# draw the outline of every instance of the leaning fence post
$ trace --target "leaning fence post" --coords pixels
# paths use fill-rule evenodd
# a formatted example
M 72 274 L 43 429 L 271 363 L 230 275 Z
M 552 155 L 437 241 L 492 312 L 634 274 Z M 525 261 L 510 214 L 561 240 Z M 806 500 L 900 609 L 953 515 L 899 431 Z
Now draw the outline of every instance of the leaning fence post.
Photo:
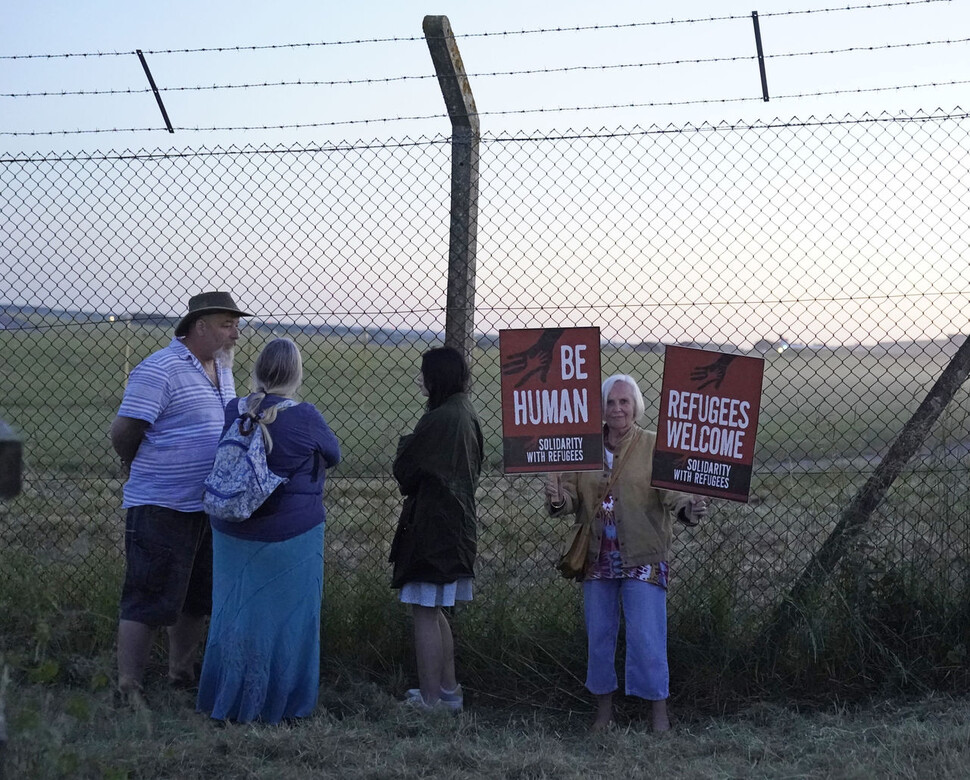
M 474 325 L 479 169 L 479 120 L 472 92 L 450 24 L 446 16 L 426 16 L 423 21 L 423 29 L 452 126 L 452 159 L 449 261 L 445 331 L 445 343 L 461 351 L 470 360 L 474 343 Z
M 835 527 L 800 576 L 786 598 L 778 605 L 756 641 L 755 647 L 763 647 L 771 658 L 778 652 L 782 641 L 792 630 L 800 613 L 806 608 L 811 596 L 832 571 L 848 550 L 851 543 L 859 534 L 906 464 L 923 444 L 931 428 L 957 391 L 970 375 L 970 336 L 968 336 L 913 415 L 907 422 L 871 476 L 846 507 Z

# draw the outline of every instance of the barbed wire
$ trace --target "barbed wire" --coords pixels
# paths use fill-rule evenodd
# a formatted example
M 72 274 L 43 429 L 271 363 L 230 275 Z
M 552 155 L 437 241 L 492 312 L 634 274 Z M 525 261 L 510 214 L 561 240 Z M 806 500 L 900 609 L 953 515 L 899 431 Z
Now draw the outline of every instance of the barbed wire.
M 763 103 L 763 97 L 759 95 L 729 98 L 709 98 L 674 101 L 661 101 L 638 103 L 592 105 L 565 107 L 480 111 L 478 116 L 517 114 L 545 113 L 643 108 L 674 107 L 693 105 L 725 104 L 747 102 Z M 771 100 L 798 99 L 890 91 L 897 91 L 937 87 L 946 87 L 970 84 L 969 79 L 946 82 L 928 82 L 917 84 L 891 86 L 794 93 L 773 96 Z
M 482 138 L 483 142 L 494 143 L 512 143 L 546 141 L 603 139 L 655 135 L 684 135 L 690 133 L 713 133 L 755 130 L 765 130 L 874 124 L 894 124 L 962 120 L 970 118 L 970 113 L 958 108 L 955 112 L 942 112 L 933 114 L 864 116 L 859 118 L 834 118 L 761 122 L 744 122 L 692 125 L 681 127 L 656 128 L 627 131 L 608 130 L 592 132 L 548 134 L 511 134 Z
M 763 103 L 762 96 L 742 96 L 730 98 L 707 98 L 676 101 L 660 101 L 605 104 L 480 111 L 476 115 L 480 117 L 629 109 L 682 107 L 696 105 L 717 105 L 750 102 Z M 342 120 L 323 122 L 270 125 L 198 126 L 174 127 L 177 132 L 252 132 L 259 131 L 317 129 L 327 127 L 377 124 L 394 122 L 439 120 L 443 117 L 443 112 L 438 114 Z M 774 96 L 772 100 L 804 99 L 818 97 L 949 87 L 970 84 L 970 79 L 945 82 L 926 82 L 916 84 L 793 93 Z M 0 131 L 0 136 L 29 137 L 64 135 L 86 135 L 128 132 L 132 133 L 159 132 L 161 127 L 71 129 L 35 131 Z
M 706 64 L 751 61 L 757 59 L 757 55 L 738 55 L 740 56 L 681 59 L 640 63 L 566 66 L 520 70 L 494 71 L 465 74 L 470 78 L 504 77 L 530 75 L 544 75 L 577 72 L 609 71 L 693 64 Z M 227 90 L 305 86 L 309 87 L 367 85 L 436 79 L 436 74 L 421 74 L 390 77 L 334 80 L 303 80 L 232 84 L 159 87 L 160 92 L 181 92 Z M 962 44 L 970 42 L 969 38 L 846 47 L 837 49 L 804 51 L 764 55 L 765 59 L 774 59 L 830 55 L 943 45 Z M 0 97 L 7 98 L 59 97 L 68 96 L 97 96 L 146 93 L 154 91 L 147 87 L 134 89 L 77 90 L 54 92 L 34 92 L 0 93 Z
M 970 118 L 970 112 L 959 108 L 951 112 L 924 113 L 915 115 L 893 115 L 865 116 L 858 118 L 834 118 L 761 122 L 745 122 L 692 125 L 682 127 L 623 130 L 607 130 L 549 134 L 506 133 L 499 135 L 485 135 L 480 139 L 483 144 L 501 144 L 546 141 L 563 141 L 640 137 L 654 135 L 681 135 L 691 133 L 713 133 L 743 131 L 874 124 L 897 124 L 926 122 L 961 121 Z M 416 146 L 445 146 L 450 144 L 450 137 L 445 135 L 435 138 L 387 142 L 342 143 L 326 145 L 230 148 L 226 149 L 116 153 L 76 153 L 24 155 L 0 157 L 0 165 L 30 163 L 55 163 L 70 161 L 161 160 L 206 157 L 259 156 L 401 148 Z
M 443 118 L 444 112 L 430 115 L 343 120 L 324 122 L 270 125 L 190 127 L 173 127 L 174 132 L 243 132 L 277 130 L 310 129 L 351 125 L 376 124 L 403 121 L 430 120 Z M 27 131 L 0 131 L 0 136 L 39 136 L 97 134 L 127 132 L 139 133 L 144 132 L 156 132 L 163 128 L 155 127 L 131 127 L 127 128 L 100 128 L 69 130 Z
M 598 25 L 544 28 L 459 34 L 454 35 L 454 39 L 461 39 L 611 30 L 658 26 L 667 26 L 747 19 L 751 16 L 746 14 Z M 380 38 L 275 44 L 143 50 L 144 54 L 157 55 L 172 54 L 220 53 L 304 48 L 423 41 L 425 36 L 401 36 Z M 761 13 L 760 18 L 876 10 L 888 8 L 931 4 L 953 0 L 897 0 L 890 2 L 838 6 L 819 9 L 806 9 Z M 114 51 L 110 52 L 88 52 L 41 54 L 0 55 L 0 60 L 58 59 L 130 56 L 135 51 Z
M 0 155 L 0 164 L 55 162 L 84 162 L 185 159 L 208 157 L 260 157 L 341 152 L 367 150 L 397 149 L 424 146 L 451 146 L 450 136 L 441 136 L 436 138 L 422 138 L 411 140 L 373 142 L 353 144 L 347 143 L 294 145 L 281 145 L 273 147 L 262 146 L 222 149 L 196 149 L 180 151 L 146 151 L 142 152 L 106 153 L 71 152 L 59 154 L 46 154 L 4 157 Z

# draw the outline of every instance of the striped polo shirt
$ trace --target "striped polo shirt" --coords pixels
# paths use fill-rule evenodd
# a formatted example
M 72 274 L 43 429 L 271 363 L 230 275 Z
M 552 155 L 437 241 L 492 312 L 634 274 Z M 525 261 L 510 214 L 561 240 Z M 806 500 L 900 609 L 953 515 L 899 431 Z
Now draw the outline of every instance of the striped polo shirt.
M 230 368 L 217 363 L 219 389 L 211 383 L 201 363 L 179 339 L 173 339 L 169 346 L 152 354 L 132 369 L 118 414 L 150 423 L 131 466 L 129 479 L 124 487 L 123 508 L 150 504 L 185 512 L 202 511 L 203 482 L 211 469 L 223 427 L 225 406 L 235 397 L 234 379 Z

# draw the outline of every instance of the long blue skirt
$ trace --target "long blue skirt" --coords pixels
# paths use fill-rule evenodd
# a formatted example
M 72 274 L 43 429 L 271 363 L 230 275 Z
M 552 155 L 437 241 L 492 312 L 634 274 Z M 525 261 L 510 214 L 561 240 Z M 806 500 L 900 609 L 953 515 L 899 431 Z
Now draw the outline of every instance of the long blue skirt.
M 310 716 L 318 699 L 320 662 L 320 627 L 323 575 L 323 544 L 324 528 L 322 524 L 296 537 L 282 542 L 259 542 L 239 539 L 213 530 L 213 594 L 212 615 L 199 685 L 197 711 L 210 714 L 212 718 L 245 723 L 256 720 L 273 725 L 285 718 Z

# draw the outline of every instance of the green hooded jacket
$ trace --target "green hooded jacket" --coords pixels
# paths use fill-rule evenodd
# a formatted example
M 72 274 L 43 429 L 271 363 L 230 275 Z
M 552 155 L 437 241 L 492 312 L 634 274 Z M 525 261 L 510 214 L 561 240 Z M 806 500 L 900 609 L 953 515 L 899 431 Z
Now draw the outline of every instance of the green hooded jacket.
M 409 582 L 449 583 L 463 577 L 473 577 L 477 545 L 477 532 L 475 494 L 479 481 L 484 454 L 482 433 L 477 415 L 467 395 L 459 392 L 449 397 L 441 406 L 424 414 L 412 434 L 401 437 L 392 470 L 405 500 L 391 548 L 390 560 L 394 565 L 391 587 L 398 588 Z

